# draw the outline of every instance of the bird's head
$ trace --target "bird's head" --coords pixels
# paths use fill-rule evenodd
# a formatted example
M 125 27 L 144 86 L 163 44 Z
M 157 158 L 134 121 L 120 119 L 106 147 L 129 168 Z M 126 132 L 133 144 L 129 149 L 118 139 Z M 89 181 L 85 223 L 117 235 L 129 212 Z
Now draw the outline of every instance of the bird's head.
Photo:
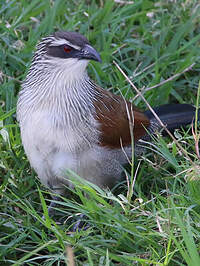
M 76 76 L 76 75 L 80 76 L 84 72 L 89 60 L 93 60 L 101 63 L 101 58 L 99 54 L 90 44 L 86 37 L 85 37 L 79 33 L 75 32 L 71 32 L 59 31 L 48 37 L 42 39 L 42 40 L 37 46 L 37 50 L 33 59 L 33 61 L 42 63 L 51 65 L 53 68 L 58 69 L 66 74 L 71 73 Z

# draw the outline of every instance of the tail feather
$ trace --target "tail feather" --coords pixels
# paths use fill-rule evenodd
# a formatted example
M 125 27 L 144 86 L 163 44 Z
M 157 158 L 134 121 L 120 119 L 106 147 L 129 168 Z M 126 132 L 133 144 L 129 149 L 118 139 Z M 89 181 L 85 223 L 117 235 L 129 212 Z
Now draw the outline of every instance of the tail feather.
M 158 115 L 162 122 L 166 125 L 168 130 L 172 132 L 176 129 L 189 125 L 194 121 L 196 108 L 191 105 L 187 104 L 167 104 L 159 107 L 153 108 L 153 109 L 157 115 Z M 150 119 L 150 121 L 154 123 L 158 123 L 158 122 L 151 111 L 149 111 L 151 110 L 145 111 L 146 116 Z M 200 121 L 200 109 L 198 112 L 198 121 Z

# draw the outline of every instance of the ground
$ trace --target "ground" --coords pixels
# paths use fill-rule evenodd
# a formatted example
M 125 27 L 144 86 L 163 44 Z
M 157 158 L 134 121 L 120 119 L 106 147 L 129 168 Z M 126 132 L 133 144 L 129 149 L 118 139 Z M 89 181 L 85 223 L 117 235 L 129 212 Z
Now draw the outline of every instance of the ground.
M 35 45 L 40 38 L 58 29 L 82 32 L 101 55 L 103 64 L 93 63 L 89 65 L 89 74 L 99 85 L 118 94 L 122 94 L 140 108 L 147 109 L 146 105 L 142 98 L 138 95 L 118 69 L 116 64 L 125 72 L 134 84 L 143 94 L 147 102 L 152 106 L 168 103 L 188 103 L 199 107 L 200 33 L 200 6 L 198 0 L 150 1 L 145 0 L 131 1 L 98 0 L 77 1 L 1 0 L 0 9 L 0 162 L 0 211 L 1 215 L 0 228 L 0 265 L 9 265 L 73 265 L 74 261 L 78 265 L 183 265 L 200 266 L 200 260 L 200 202 L 199 189 L 200 167 L 198 155 L 198 140 L 200 132 L 196 122 L 192 132 L 191 127 L 185 130 L 179 130 L 174 133 L 174 139 L 158 137 L 141 157 L 134 158 L 130 173 L 121 185 L 120 193 L 115 191 L 105 191 L 78 178 L 74 178 L 75 188 L 67 197 L 62 199 L 56 217 L 49 218 L 47 212 L 50 196 L 37 178 L 35 172 L 31 169 L 21 144 L 19 127 L 15 116 L 17 97 L 21 83 L 27 72 Z M 82 213 L 86 215 L 89 229 L 71 233 L 72 222 Z

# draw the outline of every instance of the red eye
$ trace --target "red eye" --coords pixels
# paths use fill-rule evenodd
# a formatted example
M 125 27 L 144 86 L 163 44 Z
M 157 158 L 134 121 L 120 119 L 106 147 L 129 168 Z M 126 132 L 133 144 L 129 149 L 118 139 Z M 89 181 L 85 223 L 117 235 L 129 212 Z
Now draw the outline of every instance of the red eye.
M 68 46 L 64 46 L 64 51 L 67 53 L 71 52 L 72 48 Z

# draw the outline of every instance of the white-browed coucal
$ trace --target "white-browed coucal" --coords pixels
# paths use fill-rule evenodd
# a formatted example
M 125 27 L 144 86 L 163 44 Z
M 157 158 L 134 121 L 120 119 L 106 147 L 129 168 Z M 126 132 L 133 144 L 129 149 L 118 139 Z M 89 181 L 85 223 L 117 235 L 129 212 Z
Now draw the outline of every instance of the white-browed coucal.
M 63 193 L 63 185 L 70 185 L 65 169 L 70 169 L 80 176 L 102 187 L 112 186 L 120 179 L 124 164 L 128 161 L 126 156 L 131 157 L 131 134 L 129 129 L 133 130 L 134 142 L 135 144 L 155 128 L 160 126 L 150 111 L 143 112 L 121 97 L 103 89 L 90 80 L 86 70 L 89 60 L 101 61 L 99 53 L 92 47 L 87 39 L 79 33 L 61 31 L 42 39 L 37 46 L 30 68 L 22 87 L 17 106 L 17 115 L 20 126 L 23 145 L 31 165 L 35 170 L 43 183 L 56 193 Z M 195 108 L 187 104 L 182 105 L 165 105 L 154 109 L 169 130 L 190 124 L 194 116 Z

